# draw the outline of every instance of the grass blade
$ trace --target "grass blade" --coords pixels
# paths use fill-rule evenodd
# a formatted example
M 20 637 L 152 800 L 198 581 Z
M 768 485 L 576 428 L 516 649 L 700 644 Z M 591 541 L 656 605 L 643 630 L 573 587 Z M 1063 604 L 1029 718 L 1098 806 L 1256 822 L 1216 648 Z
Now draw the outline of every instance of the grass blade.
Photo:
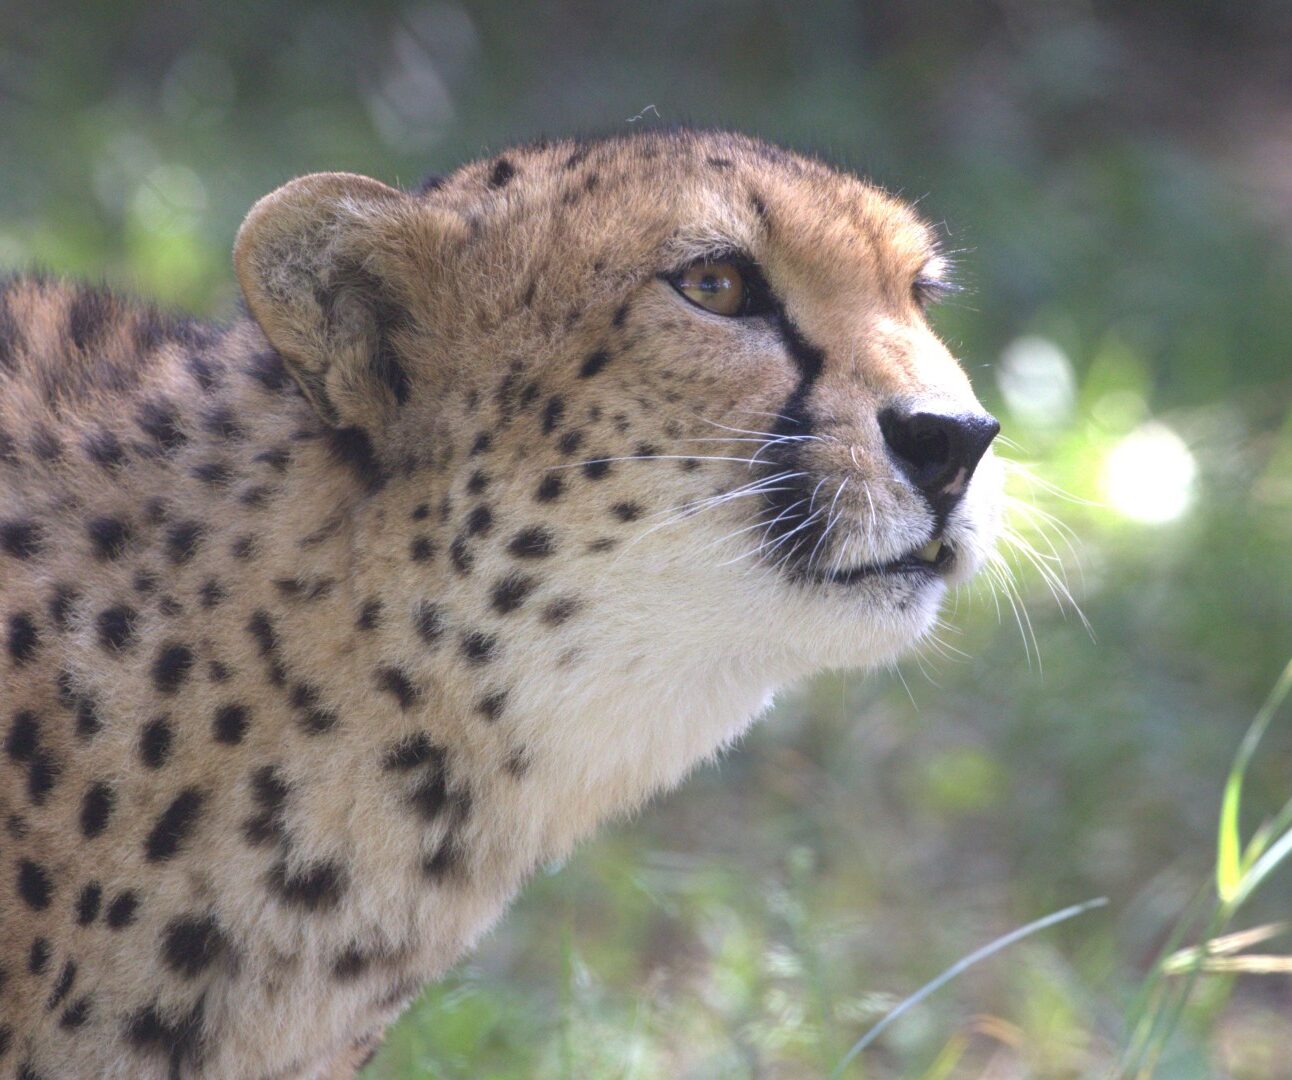
M 926 999 L 947 983 L 977 963 L 1035 933 L 1076 917 L 1092 909 L 1104 906 L 1109 902 L 1106 897 L 1099 897 L 1061 910 L 1036 920 L 998 938 L 956 962 L 899 1004 L 863 1035 L 852 1047 L 831 1073 L 831 1080 L 840 1080 L 849 1064 L 888 1027 L 903 1014 Z

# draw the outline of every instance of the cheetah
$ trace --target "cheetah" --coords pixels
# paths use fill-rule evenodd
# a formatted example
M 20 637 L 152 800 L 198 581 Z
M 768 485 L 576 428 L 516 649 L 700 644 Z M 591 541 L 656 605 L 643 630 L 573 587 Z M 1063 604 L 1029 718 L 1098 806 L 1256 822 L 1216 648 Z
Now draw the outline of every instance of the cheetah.
M 929 630 L 949 587 L 967 581 L 987 558 L 999 527 L 1002 470 L 989 445 L 999 429 L 926 321 L 925 307 L 951 286 L 935 234 L 908 206 L 846 171 L 736 133 L 679 129 L 522 145 L 405 192 L 354 174 L 317 174 L 292 181 L 253 206 L 233 246 L 246 312 L 222 326 L 170 315 L 103 290 L 20 274 L 0 283 L 0 1073 L 23 1077 L 350 1077 L 409 1001 L 471 948 L 535 869 L 563 856 L 604 819 L 630 811 L 733 741 L 782 686 L 825 668 L 887 665 Z

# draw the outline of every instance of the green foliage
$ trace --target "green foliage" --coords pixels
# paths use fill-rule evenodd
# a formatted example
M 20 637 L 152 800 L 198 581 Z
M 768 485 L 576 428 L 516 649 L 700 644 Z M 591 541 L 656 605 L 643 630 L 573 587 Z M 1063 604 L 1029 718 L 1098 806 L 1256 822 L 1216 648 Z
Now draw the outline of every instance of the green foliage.
M 977 965 L 901 1016 L 853 1065 L 850 1077 L 1104 1076 L 1169 989 L 1171 1037 L 1157 1056 L 1158 1077 L 1282 1077 L 1292 1056 L 1285 977 L 1233 966 L 1251 953 L 1211 924 L 1212 896 L 1189 908 L 1196 884 L 1215 872 L 1230 914 L 1257 928 L 1285 919 L 1292 737 L 1276 724 L 1225 787 L 1232 748 L 1286 661 L 1292 639 L 1292 377 L 1292 231 L 1278 124 L 1288 66 L 1280 4 L 960 4 L 944 1 L 778 5 L 762 0 L 598 6 L 438 0 L 210 5 L 142 0 L 93 5 L 7 0 L 0 17 L 0 266 L 46 265 L 219 315 L 237 301 L 227 255 L 240 217 L 257 197 L 299 172 L 342 168 L 405 184 L 521 137 L 679 121 L 727 124 L 829 155 L 912 197 L 944 230 L 967 291 L 934 316 L 1012 441 L 1015 534 L 994 574 L 954 599 L 943 631 L 895 674 L 825 677 L 797 691 L 732 755 L 535 883 L 469 962 L 416 1003 L 369 1071 L 371 1077 L 815 1078 L 827 1075 L 856 1040 L 913 991 L 983 944 L 1086 896 L 1109 896 L 1109 905 Z M 1271 822 L 1241 844 L 1239 800 L 1250 819 Z M 1066 580 L 1094 633 L 1063 596 Z

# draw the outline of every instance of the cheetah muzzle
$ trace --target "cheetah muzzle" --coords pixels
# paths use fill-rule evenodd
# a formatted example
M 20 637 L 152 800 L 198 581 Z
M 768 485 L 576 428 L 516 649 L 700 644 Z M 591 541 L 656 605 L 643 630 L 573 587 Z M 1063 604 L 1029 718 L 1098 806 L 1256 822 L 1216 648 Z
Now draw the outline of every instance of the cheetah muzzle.
M 932 232 L 903 204 L 847 173 L 736 134 L 677 131 L 520 147 L 407 193 L 355 175 L 325 174 L 296 179 L 252 208 L 234 250 L 249 315 L 222 327 L 168 316 L 102 291 L 21 275 L 0 285 L 0 1066 L 24 1077 L 316 1077 L 348 1074 L 407 1002 L 473 945 L 536 866 L 560 856 L 604 818 L 631 809 L 736 738 L 780 686 L 827 667 L 888 664 L 930 629 L 945 593 L 984 564 L 999 524 L 1001 469 L 988 447 L 998 430 L 925 320 L 925 304 L 949 287 Z

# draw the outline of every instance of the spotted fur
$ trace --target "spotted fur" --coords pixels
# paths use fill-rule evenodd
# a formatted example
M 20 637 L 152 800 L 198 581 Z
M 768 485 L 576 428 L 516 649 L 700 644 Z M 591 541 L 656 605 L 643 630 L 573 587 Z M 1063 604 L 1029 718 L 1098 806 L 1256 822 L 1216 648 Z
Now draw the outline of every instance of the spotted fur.
M 234 260 L 252 317 L 219 326 L 172 317 L 100 290 L 17 276 L 0 287 L 0 1073 L 28 1077 L 350 1076 L 411 997 L 472 947 L 534 868 L 563 854 L 605 817 L 629 810 L 734 739 L 779 686 L 824 667 L 885 664 L 928 630 L 946 588 L 982 563 L 994 534 L 999 472 L 989 456 L 955 509 L 934 510 L 893 461 L 876 417 L 896 401 L 975 407 L 965 376 L 926 325 L 911 283 L 937 263 L 929 230 L 905 206 L 845 172 L 738 135 L 680 132 L 527 146 L 470 165 L 412 195 L 340 173 L 300 179 L 256 204 L 238 238 Z M 660 276 L 709 253 L 739 253 L 764 273 L 778 305 L 767 317 L 726 320 L 693 307 Z M 957 556 L 945 573 L 866 573 L 925 543 L 939 528 Z M 830 524 L 813 512 L 829 495 Z

